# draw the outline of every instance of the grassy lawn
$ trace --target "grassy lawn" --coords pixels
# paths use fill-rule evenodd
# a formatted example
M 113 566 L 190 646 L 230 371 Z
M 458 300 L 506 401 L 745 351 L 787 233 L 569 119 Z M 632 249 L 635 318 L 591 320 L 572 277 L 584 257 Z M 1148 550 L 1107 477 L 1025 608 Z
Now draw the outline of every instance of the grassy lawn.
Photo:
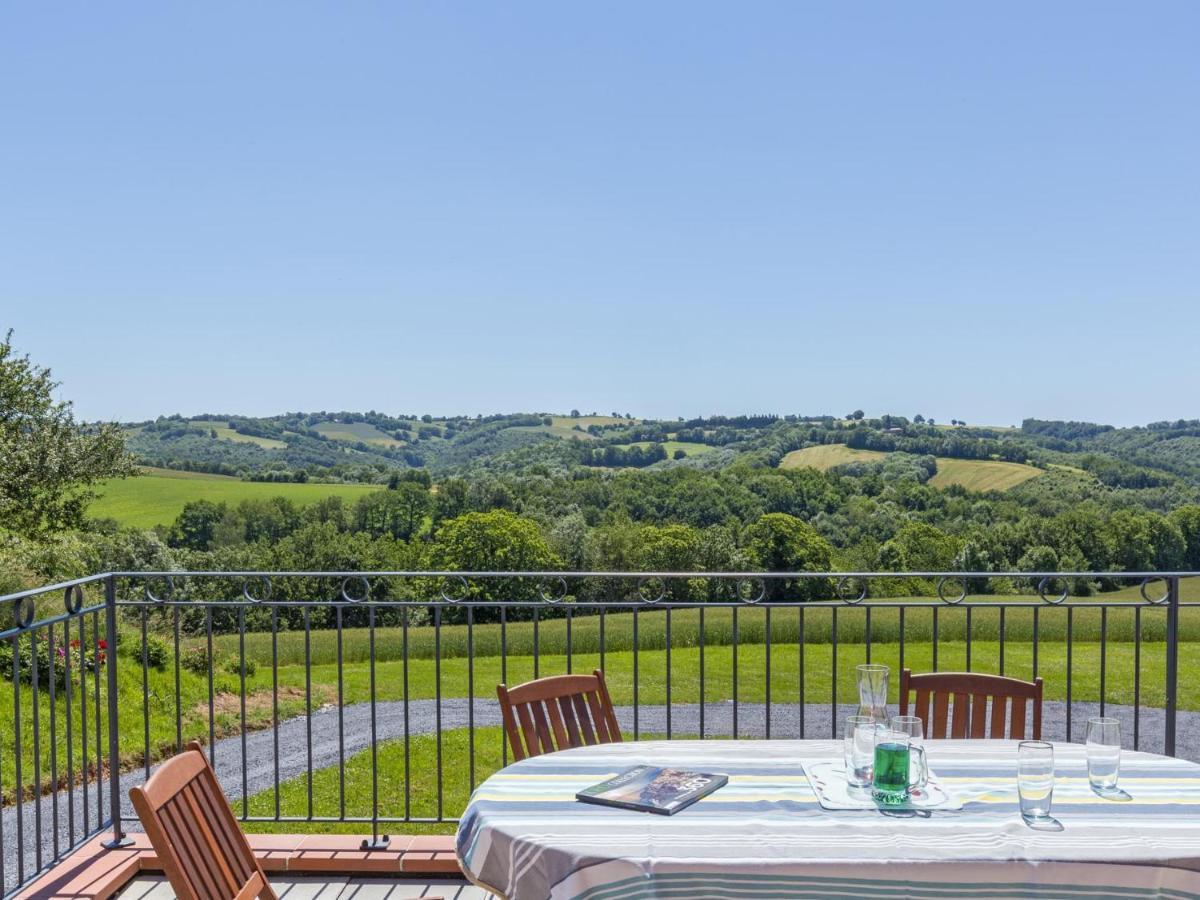
M 411 738 L 407 767 L 403 740 L 382 742 L 377 746 L 379 814 L 384 816 L 424 818 L 457 817 L 465 807 L 474 785 L 502 767 L 503 732 L 499 727 L 476 728 L 473 742 L 475 763 L 474 774 L 467 763 L 473 741 L 467 728 L 442 732 L 440 754 L 437 737 L 428 735 Z M 315 771 L 312 780 L 312 808 L 309 812 L 307 774 L 283 782 L 278 792 L 279 813 L 283 816 L 370 817 L 373 806 L 371 751 L 365 750 L 347 759 L 344 783 L 344 814 L 342 808 L 343 782 L 336 767 Z M 360 823 L 252 822 L 245 825 L 247 831 L 287 833 L 368 833 L 371 826 Z M 242 815 L 244 810 L 251 816 L 274 816 L 276 812 L 276 790 L 272 788 L 249 797 L 248 803 L 234 803 L 235 814 Z M 454 834 L 455 826 L 450 823 L 422 823 L 380 827 L 382 833 L 401 831 L 405 834 Z M 440 810 L 438 800 L 438 779 L 440 772 L 442 788 Z M 647 734 L 644 738 L 661 737 Z
M 1166 630 L 1165 608 L 1138 603 L 1103 613 L 1099 608 L 1075 607 L 1073 612 L 1039 603 L 1004 612 L 1005 641 L 1031 641 L 1036 614 L 1039 641 L 1065 641 L 1069 617 L 1073 639 L 1088 641 L 1133 641 L 1140 607 L 1142 641 L 1164 641 Z M 440 653 L 443 658 L 462 658 L 471 650 L 477 658 L 500 655 L 503 639 L 509 656 L 540 654 L 567 654 L 568 624 L 560 608 L 541 607 L 543 616 L 535 628 L 533 621 L 510 621 L 503 630 L 498 624 L 443 625 L 440 630 Z M 831 642 L 836 609 L 838 641 L 865 644 L 868 606 L 815 605 L 799 609 L 773 609 L 770 618 L 772 643 L 799 643 L 802 620 L 804 641 L 812 646 Z M 931 641 L 936 611 L 939 640 L 966 641 L 969 607 L 971 640 L 999 640 L 1000 610 L 987 604 L 953 607 L 934 601 L 921 608 L 904 610 L 904 641 L 918 643 Z M 601 617 L 580 612 L 571 617 L 570 648 L 573 653 L 600 653 Z M 638 614 L 638 646 L 645 650 L 667 647 L 667 611 L 646 606 Z M 633 649 L 633 612 L 609 612 L 603 618 L 605 650 L 609 652 Z M 733 644 L 733 611 L 728 606 L 704 609 L 704 643 L 709 647 Z M 700 645 L 700 609 L 693 608 L 670 611 L 671 643 L 674 648 Z M 745 645 L 765 642 L 767 614 L 763 606 L 737 608 L 738 642 Z M 899 642 L 901 612 L 894 608 L 871 608 L 870 621 L 871 643 Z M 376 660 L 402 659 L 405 635 L 400 627 L 377 627 L 375 637 Z M 301 665 L 305 657 L 304 631 L 280 631 L 277 640 L 280 665 Z M 333 663 L 337 658 L 337 631 L 313 630 L 309 636 L 309 654 L 314 663 Z M 359 663 L 369 658 L 369 631 L 364 628 L 345 628 L 342 635 L 343 660 Z M 412 626 L 408 634 L 409 658 L 433 658 L 439 637 L 431 626 Z M 265 663 L 270 662 L 272 637 L 270 632 L 251 632 L 244 637 L 248 655 Z M 1180 613 L 1180 639 L 1200 642 L 1200 608 L 1186 607 Z M 239 641 L 237 634 L 215 636 L 213 645 L 226 655 L 236 655 Z M 1183 596 L 1195 594 L 1200 586 L 1188 584 Z M 203 641 L 194 637 L 186 642 L 194 645 Z M 465 616 L 463 609 L 451 613 Z
M 279 496 L 286 497 L 298 505 L 306 505 L 330 495 L 340 495 L 350 502 L 377 487 L 368 485 L 324 484 L 316 483 L 293 484 L 243 481 L 225 476 L 160 469 L 149 469 L 137 478 L 109 480 L 99 487 L 99 495 L 89 508 L 89 515 L 98 518 L 112 518 L 126 525 L 144 528 L 173 524 L 187 502 L 201 499 L 234 504 L 246 499 L 264 499 Z
M 769 685 L 772 702 L 797 702 L 802 694 L 808 703 L 830 703 L 835 655 L 831 645 L 773 644 L 770 653 L 771 677 L 766 679 L 767 652 L 764 644 L 738 646 L 736 666 L 739 702 L 765 701 Z M 472 680 L 476 697 L 495 698 L 494 686 L 502 680 L 512 683 L 568 671 L 567 656 L 543 653 L 534 664 L 534 657 L 491 657 L 409 661 L 408 696 L 414 699 L 435 697 L 440 683 L 441 697 L 466 697 Z M 643 650 L 635 660 L 632 652 L 606 653 L 603 666 L 615 704 L 661 704 L 667 701 L 668 666 L 666 650 Z M 1105 697 L 1111 703 L 1133 703 L 1135 645 L 1125 643 L 1107 645 Z M 670 655 L 671 703 L 699 702 L 701 653 L 699 647 L 675 648 Z M 1099 700 L 1101 644 L 1075 641 L 1071 653 L 1073 700 Z M 718 701 L 733 698 L 733 647 L 705 648 L 703 687 L 706 701 Z M 1141 702 L 1152 707 L 1164 705 L 1165 644 L 1143 643 L 1140 658 Z M 1066 700 L 1067 644 L 1054 642 L 1038 645 L 1038 673 L 1046 680 L 1046 699 Z M 1180 707 L 1200 710 L 1200 683 L 1193 676 L 1200 671 L 1200 643 L 1180 645 Z M 863 644 L 839 644 L 836 655 L 838 701 L 849 702 L 856 694 L 854 666 L 867 660 Z M 386 701 L 405 698 L 403 661 L 376 662 L 376 696 Z M 359 663 L 343 667 L 344 696 L 347 703 L 369 698 L 369 664 Z M 1005 673 L 1019 678 L 1033 677 L 1033 649 L 1031 644 L 1005 644 Z M 971 647 L 971 670 L 999 672 L 999 643 L 977 640 Z M 967 669 L 965 642 L 938 642 L 938 669 L 951 671 Z M 933 670 L 933 644 L 906 644 L 904 666 L 920 671 Z M 306 673 L 300 665 L 279 668 L 280 686 L 294 690 L 303 689 Z M 875 644 L 870 659 L 899 669 L 899 644 Z M 578 653 L 570 658 L 571 671 L 588 671 L 602 665 L 598 653 Z M 314 665 L 311 674 L 314 684 L 336 685 L 336 664 Z M 270 672 L 262 669 L 249 682 L 255 691 L 270 689 Z M 804 649 L 804 669 L 799 664 L 801 645 Z

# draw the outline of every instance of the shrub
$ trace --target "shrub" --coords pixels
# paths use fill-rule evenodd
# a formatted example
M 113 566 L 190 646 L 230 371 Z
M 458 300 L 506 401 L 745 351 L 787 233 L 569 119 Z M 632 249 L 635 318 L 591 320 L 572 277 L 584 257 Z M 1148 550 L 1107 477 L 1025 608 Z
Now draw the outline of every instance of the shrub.
M 54 679 L 56 687 L 60 689 L 66 687 L 66 662 L 69 653 L 72 679 L 76 680 L 89 673 L 97 671 L 107 663 L 107 642 L 101 638 L 91 646 L 82 643 L 77 639 L 72 639 L 67 647 L 58 642 L 54 649 Z M 29 684 L 33 682 L 33 662 L 34 654 L 32 637 L 17 637 L 17 676 L 21 682 Z M 51 680 L 51 658 L 48 638 L 43 634 L 38 637 L 36 655 L 39 687 L 48 688 Z M 13 678 L 13 640 L 7 639 L 0 642 L 0 677 L 11 682 Z
M 238 657 L 230 657 L 224 664 L 225 671 L 232 675 L 240 676 L 241 670 L 241 665 Z M 251 677 L 255 675 L 257 670 L 257 664 L 254 659 L 247 657 L 245 660 L 245 671 L 246 677 Z
M 147 634 L 144 650 L 144 661 L 147 666 L 159 670 L 165 669 L 170 659 L 171 651 L 167 641 L 159 635 L 153 634 Z M 138 647 L 139 660 L 143 658 L 142 653 L 143 648 Z
M 207 646 L 196 646 L 182 650 L 180 663 L 183 668 L 198 675 L 207 674 L 212 668 L 212 663 Z

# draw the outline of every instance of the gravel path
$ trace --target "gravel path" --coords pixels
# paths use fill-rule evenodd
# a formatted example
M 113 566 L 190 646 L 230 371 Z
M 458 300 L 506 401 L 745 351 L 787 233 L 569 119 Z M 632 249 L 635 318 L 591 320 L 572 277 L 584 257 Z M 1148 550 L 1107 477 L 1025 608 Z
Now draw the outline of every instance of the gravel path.
M 219 778 L 231 803 L 275 785 L 275 735 L 272 729 L 247 733 L 244 772 L 240 737 L 220 739 L 211 755 Z M 308 770 L 309 720 L 302 716 L 282 722 L 278 730 L 278 766 L 280 782 L 302 775 Z M 316 770 L 337 765 L 339 757 L 337 708 L 323 708 L 311 716 L 312 768 Z M 343 708 L 346 758 L 371 746 L 370 704 L 360 703 Z M 10 888 L 18 874 L 17 807 L 7 807 L 0 814 L 4 891 Z M 1179 712 L 1177 727 L 1177 756 L 1200 762 L 1200 712 Z M 404 702 L 379 702 L 375 710 L 378 740 L 400 739 L 405 735 Z M 1162 753 L 1164 712 L 1160 709 L 1142 708 L 1139 724 L 1141 750 Z M 415 736 L 435 732 L 439 723 L 436 701 L 418 700 L 408 703 L 408 734 Z M 705 704 L 705 735 L 711 737 L 732 736 L 734 712 L 732 701 Z M 771 737 L 795 738 L 800 736 L 799 704 L 773 704 L 771 710 Z M 738 736 L 765 737 L 766 712 L 764 704 L 739 703 L 737 710 Z M 21 807 L 25 873 L 36 868 L 36 801 L 28 801 Z M 699 735 L 699 704 L 673 705 L 669 721 L 673 736 Z M 1049 740 L 1066 740 L 1066 703 L 1047 701 L 1044 705 L 1043 737 Z M 440 705 L 440 727 L 444 730 L 468 727 L 469 701 L 465 698 L 447 698 Z M 826 738 L 831 735 L 829 705 L 807 704 L 804 711 L 805 737 Z M 667 707 L 642 705 L 636 710 L 639 734 L 667 733 Z M 474 723 L 480 727 L 500 725 L 499 709 L 495 700 L 474 700 Z M 52 853 L 54 796 L 41 797 L 41 845 Z M 1099 714 L 1098 704 L 1077 702 L 1072 705 L 1072 737 L 1082 741 L 1087 717 Z M 1133 747 L 1134 707 L 1108 705 L 1105 714 L 1119 718 L 1126 747 Z M 142 769 L 121 774 L 125 821 L 136 831 L 138 823 L 126 796 L 129 788 L 146 780 Z M 68 824 L 66 792 L 58 792 L 60 846 L 68 846 Z M 634 708 L 617 707 L 618 720 L 628 740 L 634 735 Z M 83 834 L 83 791 L 77 787 L 73 793 L 76 835 Z M 97 821 L 97 794 L 94 784 L 89 791 L 89 821 Z M 839 706 L 838 721 L 855 712 L 854 706 Z M 103 815 L 108 815 L 108 783 L 103 784 Z

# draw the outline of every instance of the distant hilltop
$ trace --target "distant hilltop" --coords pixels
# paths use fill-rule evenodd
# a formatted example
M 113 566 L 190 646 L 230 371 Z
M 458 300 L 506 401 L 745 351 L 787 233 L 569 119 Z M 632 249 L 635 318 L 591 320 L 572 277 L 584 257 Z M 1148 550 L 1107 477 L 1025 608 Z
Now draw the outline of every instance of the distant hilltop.
M 483 472 L 506 474 L 565 472 L 577 467 L 613 470 L 685 467 L 715 469 L 737 464 L 789 468 L 808 466 L 821 470 L 905 460 L 956 460 L 957 465 L 933 462 L 933 483 L 976 490 L 1005 490 L 1053 468 L 1083 474 L 1111 488 L 1142 489 L 1180 483 L 1200 486 L 1200 420 L 1181 420 L 1131 428 L 1084 422 L 1026 419 L 1019 427 L 975 425 L 956 418 L 944 423 L 918 414 L 868 416 L 860 409 L 843 416 L 758 414 L 667 420 L 572 410 L 569 414 L 521 413 L 478 416 L 390 415 L 373 411 L 294 413 L 265 417 L 207 414 L 190 417 L 175 415 L 123 426 L 129 448 L 141 465 L 260 481 L 334 480 L 379 483 L 397 470 L 424 469 L 437 476 Z

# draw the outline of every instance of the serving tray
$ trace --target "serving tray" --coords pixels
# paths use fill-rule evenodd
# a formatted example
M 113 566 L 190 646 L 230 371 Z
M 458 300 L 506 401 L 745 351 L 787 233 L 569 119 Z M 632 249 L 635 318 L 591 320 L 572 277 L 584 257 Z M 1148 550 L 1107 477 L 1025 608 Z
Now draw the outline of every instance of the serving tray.
M 804 771 L 822 807 L 829 810 L 871 810 L 878 809 L 893 812 L 928 810 L 962 810 L 962 804 L 938 782 L 932 770 L 926 788 L 911 793 L 909 799 L 905 803 L 884 805 L 873 800 L 870 795 L 870 790 L 852 790 L 847 783 L 844 766 L 840 763 L 820 762 L 805 765 Z

